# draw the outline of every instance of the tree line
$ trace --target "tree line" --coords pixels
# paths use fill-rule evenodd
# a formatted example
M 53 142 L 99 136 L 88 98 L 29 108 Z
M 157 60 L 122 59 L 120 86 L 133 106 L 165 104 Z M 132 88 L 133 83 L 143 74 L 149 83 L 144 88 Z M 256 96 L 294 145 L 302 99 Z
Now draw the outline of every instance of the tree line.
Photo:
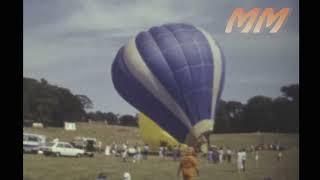
M 91 100 L 85 95 L 78 95 L 74 94 L 69 90 L 64 88 L 49 84 L 44 78 L 39 80 L 23 77 L 23 122 L 24 126 L 29 126 L 36 122 L 43 123 L 44 126 L 64 127 L 64 121 L 71 122 L 86 122 L 91 121 L 104 121 L 110 124 L 114 124 L 128 126 L 137 126 L 137 121 L 135 116 L 127 115 L 122 115 L 111 113 L 113 112 L 106 113 L 98 111 L 94 112 L 85 112 L 93 108 L 93 104 Z
M 299 133 L 299 84 L 292 84 L 294 85 L 285 86 L 280 89 L 282 95 L 278 97 L 273 99 L 269 97 L 263 96 L 256 96 L 249 99 L 245 105 L 240 102 L 234 101 L 225 102 L 227 101 L 220 101 L 217 110 L 214 129 L 215 133 L 230 133 L 253 132 L 270 132 L 293 133 Z
M 93 107 L 92 101 L 85 95 L 79 95 L 73 94 L 70 90 L 50 84 L 44 79 L 37 80 L 24 77 L 23 80 L 23 121 L 25 126 L 29 125 L 33 122 L 40 122 L 47 126 L 55 126 L 62 127 L 65 121 L 72 122 L 102 121 L 112 125 L 134 126 L 138 126 L 137 117 L 129 114 L 122 115 L 111 112 L 90 111 Z M 282 96 L 273 99 L 265 96 L 256 96 L 249 99 L 245 104 L 235 101 L 226 101 L 222 100 L 218 103 L 215 120 L 214 133 L 221 133 L 258 132 L 256 131 L 267 132 L 282 132 L 286 133 L 293 132 L 299 132 L 299 84 L 285 86 L 280 89 Z

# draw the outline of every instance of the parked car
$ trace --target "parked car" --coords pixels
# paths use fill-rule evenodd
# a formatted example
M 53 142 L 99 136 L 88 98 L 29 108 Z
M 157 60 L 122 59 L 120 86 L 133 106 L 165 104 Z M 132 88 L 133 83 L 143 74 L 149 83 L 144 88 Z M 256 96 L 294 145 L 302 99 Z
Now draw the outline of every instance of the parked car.
M 62 156 L 68 156 L 79 157 L 83 156 L 85 152 L 84 150 L 73 147 L 70 143 L 66 142 L 62 142 L 61 141 L 57 142 L 53 142 L 47 143 L 45 147 L 42 148 L 44 155 L 49 156 L 49 155 L 53 155 L 57 157 Z
M 77 137 L 70 143 L 75 147 L 76 147 L 85 151 L 85 155 L 90 156 L 88 157 L 93 157 L 96 152 L 101 152 L 101 142 L 94 138 L 82 137 Z
M 44 146 L 46 142 L 46 137 L 42 135 L 27 133 L 23 133 L 23 152 L 26 153 L 38 153 L 42 146 Z

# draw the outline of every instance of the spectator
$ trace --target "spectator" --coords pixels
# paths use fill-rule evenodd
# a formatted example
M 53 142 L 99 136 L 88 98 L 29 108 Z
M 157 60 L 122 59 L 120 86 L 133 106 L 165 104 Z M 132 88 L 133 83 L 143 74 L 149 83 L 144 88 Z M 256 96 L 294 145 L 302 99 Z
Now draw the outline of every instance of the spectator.
M 149 145 L 147 144 L 144 145 L 143 154 L 143 159 L 146 160 L 147 160 L 149 152 Z
M 164 157 L 164 148 L 165 147 L 161 146 L 159 148 L 159 157 L 162 158 Z
M 178 156 L 178 147 L 176 144 L 173 149 L 173 153 L 172 154 L 174 162 L 175 161 L 177 160 Z
M 123 143 L 122 148 L 122 150 L 127 150 L 128 147 L 126 143 Z
M 102 152 L 102 143 L 103 142 L 99 141 L 97 143 L 97 150 L 98 152 Z
M 223 161 L 223 157 L 224 151 L 223 153 L 223 148 L 220 148 L 218 152 L 219 154 L 219 162 L 222 163 Z
M 111 149 L 109 145 L 106 145 L 105 151 L 105 155 L 109 156 L 110 154 L 110 149 Z
M 246 166 L 246 161 L 247 155 L 245 149 L 243 149 L 242 152 L 242 162 L 243 166 L 243 170 L 244 172 L 246 168 L 245 164 Z
M 96 180 L 108 180 L 107 175 L 104 173 L 99 173 L 98 178 L 97 176 Z
M 141 150 L 140 146 L 136 146 L 137 156 L 136 157 L 138 162 L 140 162 L 141 158 Z
M 182 159 L 180 163 L 179 168 L 177 174 L 178 178 L 181 172 L 182 175 L 184 180 L 193 180 L 193 178 L 195 175 L 196 172 L 199 177 L 199 171 L 197 167 L 197 160 L 196 155 L 194 149 L 190 147 L 187 151 L 185 155 Z
M 246 153 L 244 149 L 243 149 L 239 151 L 238 150 L 237 157 L 237 167 L 239 172 L 241 171 L 245 171 L 245 165 L 246 157 Z
M 255 149 L 254 145 L 251 145 L 250 148 L 251 153 L 253 151 L 255 151 Z
M 255 153 L 255 160 L 258 161 L 259 159 L 259 154 L 257 150 Z
M 238 151 L 237 154 L 237 166 L 238 172 L 242 171 L 243 170 L 242 155 L 241 151 Z
M 213 163 L 213 149 L 211 148 L 209 148 L 208 155 L 208 159 L 209 163 Z
M 230 164 L 232 156 L 232 152 L 230 148 L 228 146 L 227 149 L 227 153 L 226 151 L 227 156 L 227 160 Z
M 179 143 L 177 150 L 177 159 L 180 159 L 181 155 L 182 157 L 181 152 L 181 145 Z
M 168 146 L 165 146 L 164 149 L 163 154 L 166 158 L 168 155 Z
M 214 163 L 218 163 L 219 159 L 219 151 L 218 153 L 217 149 L 214 148 L 213 151 L 213 161 Z
M 123 180 L 131 180 L 131 174 L 129 172 L 125 172 L 123 176 Z
M 282 152 L 280 150 L 277 155 L 277 160 L 280 161 L 282 160 Z
M 124 162 L 126 162 L 128 157 L 128 150 L 126 149 L 124 149 L 122 153 L 122 158 Z

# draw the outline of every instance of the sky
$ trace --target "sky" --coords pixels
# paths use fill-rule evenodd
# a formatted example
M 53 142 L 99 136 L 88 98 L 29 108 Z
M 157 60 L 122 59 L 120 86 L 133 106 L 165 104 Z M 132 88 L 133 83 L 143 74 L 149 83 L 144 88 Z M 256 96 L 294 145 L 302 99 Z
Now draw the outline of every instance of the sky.
M 134 114 L 139 112 L 119 96 L 113 86 L 111 78 L 111 65 L 119 48 L 140 32 L 148 30 L 151 26 L 157 26 L 167 23 L 186 23 L 201 27 L 210 33 L 218 42 L 226 58 L 226 76 L 224 90 L 221 98 L 228 101 L 232 100 L 244 103 L 250 98 L 257 95 L 268 96 L 274 98 L 281 95 L 280 89 L 282 86 L 299 83 L 299 0 L 218 0 L 214 1 L 210 0 L 120 0 L 24 0 L 23 9 L 23 76 L 37 79 L 44 78 L 51 84 L 70 89 L 71 93 L 87 95 L 93 102 L 95 108 L 91 111 L 99 110 L 105 112 L 111 112 L 123 114 Z M 275 11 L 287 7 L 291 9 L 289 17 L 278 33 L 271 34 L 266 30 L 257 34 L 247 33 L 239 33 L 239 29 L 231 33 L 225 33 L 226 24 L 234 9 L 239 7 L 249 10 L 256 7 L 263 9 L 269 7 L 274 8 Z

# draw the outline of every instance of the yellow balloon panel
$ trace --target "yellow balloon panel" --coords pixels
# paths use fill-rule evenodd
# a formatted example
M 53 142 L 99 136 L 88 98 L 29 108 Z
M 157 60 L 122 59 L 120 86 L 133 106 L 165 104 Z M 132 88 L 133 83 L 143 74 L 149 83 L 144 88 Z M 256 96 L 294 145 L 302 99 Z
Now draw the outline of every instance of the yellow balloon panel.
M 179 143 L 177 140 L 164 130 L 152 120 L 148 117 L 142 113 L 139 113 L 138 118 L 139 129 L 142 137 L 145 143 L 148 143 L 151 149 L 154 150 L 158 150 L 161 141 L 167 142 L 167 144 L 173 147 L 173 146 L 178 145 L 180 144 L 182 149 L 184 149 L 188 147 L 187 145 Z

